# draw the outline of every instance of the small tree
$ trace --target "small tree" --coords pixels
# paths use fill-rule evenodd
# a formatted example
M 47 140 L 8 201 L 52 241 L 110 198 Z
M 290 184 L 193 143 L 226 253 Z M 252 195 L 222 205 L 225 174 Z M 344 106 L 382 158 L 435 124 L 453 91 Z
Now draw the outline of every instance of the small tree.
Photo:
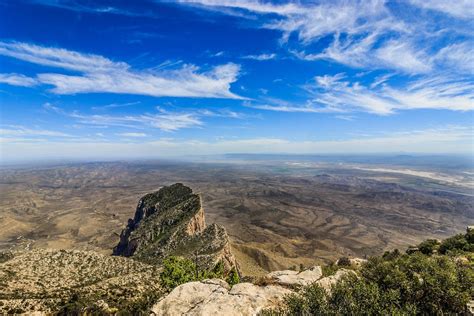
M 346 267 L 351 266 L 351 262 L 349 258 L 347 257 L 342 257 L 338 260 L 337 264 L 338 266 L 342 266 Z
M 163 261 L 163 270 L 160 274 L 161 283 L 164 287 L 168 289 L 172 289 L 175 287 L 184 283 L 192 281 L 196 279 L 196 266 L 191 260 L 179 257 L 171 256 Z
M 438 250 L 440 243 L 438 240 L 434 239 L 428 239 L 419 244 L 418 247 L 420 252 L 426 255 L 431 255 L 436 251 Z
M 464 234 L 459 234 L 444 240 L 441 244 L 439 248 L 440 253 L 445 254 L 449 251 L 472 251 L 472 244 L 469 243 Z
M 232 268 L 228 275 L 226 280 L 228 284 L 232 286 L 236 284 L 240 283 L 240 278 L 238 273 L 235 268 Z

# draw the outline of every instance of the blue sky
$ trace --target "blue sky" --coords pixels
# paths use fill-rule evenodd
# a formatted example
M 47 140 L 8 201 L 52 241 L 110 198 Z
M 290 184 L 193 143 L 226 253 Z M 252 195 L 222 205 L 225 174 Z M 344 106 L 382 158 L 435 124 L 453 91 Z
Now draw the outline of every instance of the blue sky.
M 252 153 L 460 153 L 473 155 L 474 66 L 473 37 L 474 6 L 472 1 L 458 1 L 454 4 L 439 0 L 373 1 L 258 1 L 204 0 L 169 2 L 147 0 L 133 1 L 18 0 L 0 2 L 0 151 L 2 161 L 60 158 L 103 159 L 203 155 L 241 152 Z

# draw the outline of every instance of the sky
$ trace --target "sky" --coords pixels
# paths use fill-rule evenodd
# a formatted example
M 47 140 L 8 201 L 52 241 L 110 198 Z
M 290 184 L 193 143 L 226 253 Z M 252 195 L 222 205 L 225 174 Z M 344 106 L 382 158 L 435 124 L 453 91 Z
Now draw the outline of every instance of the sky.
M 452 2 L 441 0 L 367 1 L 311 1 L 201 0 L 179 1 L 138 0 L 133 1 L 23 0 L 0 1 L 0 163 L 42 159 L 103 159 L 181 157 L 230 153 L 360 154 L 365 153 L 448 153 L 474 155 L 473 111 L 474 107 L 474 2 L 470 0 Z

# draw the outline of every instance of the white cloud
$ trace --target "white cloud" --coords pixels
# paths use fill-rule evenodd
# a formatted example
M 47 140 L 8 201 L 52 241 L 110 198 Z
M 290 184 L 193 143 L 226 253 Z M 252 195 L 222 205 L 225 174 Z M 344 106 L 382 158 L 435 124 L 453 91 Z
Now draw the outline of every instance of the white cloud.
M 12 42 L 0 42 L 0 55 L 8 56 L 36 64 L 70 70 L 85 72 L 108 72 L 112 70 L 119 71 L 127 70 L 129 67 L 126 63 L 118 62 L 114 62 L 102 56 L 90 54 L 85 54 L 60 48 L 45 47 L 26 43 Z
M 294 51 L 293 53 L 301 59 L 310 60 L 326 59 L 331 60 L 354 67 L 365 68 L 393 69 L 408 73 L 426 73 L 432 70 L 432 60 L 422 50 L 417 49 L 408 39 L 400 40 L 402 39 L 388 41 L 384 42 L 380 47 L 374 48 L 380 34 L 373 33 L 366 37 L 355 39 L 351 38 L 341 41 L 337 35 L 333 42 L 320 53 L 312 54 L 306 54 L 304 51 L 300 52 Z
M 333 112 L 339 113 L 359 111 L 372 113 L 380 115 L 389 115 L 399 110 L 426 109 L 461 111 L 474 111 L 474 83 L 468 78 L 460 77 L 456 78 L 447 76 L 443 77 L 423 77 L 413 80 L 402 86 L 392 86 L 387 83 L 392 74 L 376 77 L 374 82 L 365 86 L 358 82 L 353 82 L 341 73 L 333 76 L 326 75 L 315 77 L 315 83 L 303 86 L 310 93 L 310 99 L 302 105 L 275 99 L 267 99 L 259 104 L 247 102 L 243 104 L 252 108 L 271 111 L 288 112 L 324 113 Z
M 407 41 L 399 39 L 400 40 L 392 40 L 384 43 L 383 46 L 374 51 L 374 55 L 370 54 L 370 59 L 375 58 L 374 66 L 380 68 L 384 67 L 401 70 L 407 73 L 426 73 L 431 71 L 432 67 L 430 64 L 429 57 L 425 56 L 423 51 L 414 47 L 413 44 Z
M 136 16 L 154 17 L 154 14 L 148 10 L 143 12 L 137 11 L 126 10 L 121 8 L 109 6 L 94 5 L 94 3 L 86 3 L 82 1 L 72 1 L 50 0 L 28 0 L 31 2 L 37 4 L 54 7 L 62 9 L 69 10 L 77 12 L 92 13 L 99 14 L 114 14 L 127 16 L 138 17 Z
M 428 9 L 437 11 L 457 17 L 465 19 L 474 19 L 474 4 L 472 0 L 459 0 L 452 2 L 444 0 L 432 0 L 428 1 L 424 0 L 410 0 L 410 3 L 414 5 L 424 9 Z
M 145 137 L 149 136 L 145 133 L 129 132 L 125 133 L 121 133 L 117 134 L 120 136 L 127 137 L 135 137 L 138 138 Z
M 433 57 L 434 62 L 443 65 L 453 68 L 457 69 L 461 72 L 464 72 L 470 74 L 474 74 L 474 42 L 469 42 L 455 43 L 445 47 L 438 51 L 438 53 Z
M 246 59 L 250 59 L 254 60 L 263 61 L 275 59 L 277 55 L 275 53 L 269 54 L 267 54 L 263 53 L 265 54 L 255 55 L 250 55 L 244 56 L 241 58 Z
M 158 113 L 154 114 L 147 113 L 136 115 L 116 115 L 94 114 L 82 114 L 76 111 L 71 112 L 67 112 L 46 102 L 42 107 L 46 110 L 75 119 L 79 123 L 83 125 L 106 127 L 110 126 L 114 126 L 139 129 L 150 128 L 156 128 L 166 132 L 171 132 L 186 128 L 202 127 L 204 124 L 202 117 L 224 117 L 228 118 L 241 119 L 248 116 L 241 113 L 225 109 L 221 109 L 217 111 L 213 111 L 206 109 L 201 109 L 193 111 L 183 112 L 173 112 L 157 107 Z M 136 133 L 135 137 L 139 137 L 137 135 L 143 133 Z
M 31 87 L 37 85 L 38 83 L 36 79 L 25 76 L 21 74 L 11 73 L 8 74 L 4 73 L 0 75 L 0 83 L 3 83 L 16 86 Z
M 134 101 L 136 102 L 118 103 L 113 103 L 101 106 L 95 106 L 90 109 L 97 110 L 103 110 L 107 109 L 123 107 L 127 107 L 132 105 L 136 105 L 142 103 L 139 101 Z
M 357 111 L 364 111 L 377 114 L 384 115 L 390 114 L 397 110 L 424 109 L 441 109 L 459 111 L 465 111 L 474 110 L 474 84 L 470 80 L 461 78 L 439 77 L 423 78 L 412 81 L 405 86 L 401 87 L 393 87 L 386 84 L 369 87 L 367 87 L 357 82 L 353 83 L 341 80 L 341 76 L 337 74 L 335 80 L 329 80 L 325 77 L 316 77 L 316 85 L 306 87 L 312 93 L 314 98 L 312 102 L 324 105 L 330 110 Z M 325 83 L 330 81 L 330 85 Z
M 269 2 L 246 0 L 239 1 L 225 0 L 185 0 L 180 2 L 184 4 L 196 4 L 200 5 L 204 8 L 227 8 L 248 11 L 263 14 L 278 15 L 273 21 L 261 25 L 266 28 L 279 30 L 283 32 L 286 39 L 291 33 L 297 33 L 299 38 L 303 41 L 307 42 L 335 32 L 357 33 L 367 29 L 370 23 L 363 21 L 367 19 L 377 18 L 388 15 L 383 1 L 374 0 L 370 1 L 354 1 L 346 2 L 338 1 L 304 5 L 296 2 L 292 2 L 283 4 L 273 4 Z M 398 25 L 395 20 L 393 24 L 385 23 L 383 26 L 389 28 Z
M 32 129 L 21 126 L 8 126 L 8 128 L 0 128 L 0 136 L 5 137 L 16 137 L 21 136 L 19 137 L 30 136 L 39 136 L 60 137 L 75 137 L 69 134 L 57 131 L 46 130 L 42 129 Z
M 166 96 L 185 97 L 230 98 L 240 99 L 240 97 L 230 91 L 230 85 L 237 80 L 240 70 L 238 65 L 230 63 L 218 66 L 208 71 L 202 72 L 197 66 L 188 65 L 176 70 L 134 70 L 127 64 L 123 62 L 116 62 L 98 55 L 80 53 L 59 48 L 53 48 L 24 43 L 14 43 L 0 42 L 0 54 L 36 64 L 81 72 L 81 75 L 69 75 L 57 73 L 39 73 L 36 80 L 40 83 L 54 86 L 51 92 L 58 94 L 92 93 L 99 92 L 146 95 L 158 97 Z
M 185 128 L 197 127 L 203 125 L 203 123 L 197 115 L 193 113 L 178 113 L 164 112 L 166 113 L 153 114 L 131 115 L 120 116 L 104 115 L 86 115 L 75 113 L 70 114 L 71 117 L 77 119 L 79 123 L 86 125 L 113 126 L 118 126 L 122 127 L 135 128 L 153 127 L 168 132 L 170 132 Z
M 470 28 L 466 33 L 465 20 L 460 23 L 441 22 L 430 14 L 430 9 L 449 14 L 452 20 L 460 18 L 474 18 L 474 3 L 470 0 L 463 0 L 453 3 L 442 0 L 423 1 L 418 0 L 391 2 L 383 0 L 353 1 L 299 1 L 276 4 L 267 1 L 251 0 L 234 1 L 230 0 L 183 0 L 179 3 L 190 5 L 196 5 L 201 8 L 220 11 L 223 15 L 233 11 L 256 14 L 261 18 L 258 27 L 282 31 L 282 43 L 287 44 L 290 51 L 296 56 L 305 60 L 315 60 L 326 59 L 353 67 L 364 68 L 390 69 L 410 74 L 417 74 L 449 69 L 455 73 L 467 68 L 472 72 L 472 64 L 462 63 L 467 58 L 473 56 L 472 45 L 468 40 L 473 37 Z M 323 43 L 320 39 L 327 36 L 334 38 L 325 46 L 316 48 L 308 45 L 316 42 Z M 463 34 L 459 39 L 459 47 L 446 46 L 446 42 L 451 42 L 456 33 Z M 440 48 L 446 52 L 436 60 L 435 55 Z M 424 13 L 423 18 L 416 18 L 420 15 L 416 8 L 421 9 Z M 459 49 L 458 53 L 448 54 L 454 49 Z
M 299 106 L 283 105 L 261 104 L 253 104 L 247 103 L 249 104 L 245 105 L 251 108 L 270 111 L 285 112 L 290 112 L 311 113 L 318 113 L 325 112 L 325 109 L 321 108 L 314 108 L 316 107 L 310 105 L 306 106 Z

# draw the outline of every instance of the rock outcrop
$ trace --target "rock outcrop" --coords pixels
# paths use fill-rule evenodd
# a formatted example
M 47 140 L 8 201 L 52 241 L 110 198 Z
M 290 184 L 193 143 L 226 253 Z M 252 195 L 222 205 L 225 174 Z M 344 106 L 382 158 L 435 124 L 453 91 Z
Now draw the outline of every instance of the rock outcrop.
M 129 219 L 127 227 L 122 231 L 119 243 L 114 249 L 113 254 L 127 257 L 132 256 L 136 259 L 149 263 L 159 264 L 167 257 L 172 255 L 186 257 L 192 259 L 200 268 L 207 269 L 214 267 L 219 261 L 223 261 L 226 271 L 238 266 L 230 249 L 229 239 L 224 227 L 214 224 L 206 227 L 204 210 L 199 195 L 193 193 L 192 189 L 179 183 L 170 186 L 164 187 L 157 191 L 146 195 L 140 199 L 133 219 Z
M 316 266 L 312 268 L 300 272 L 292 270 L 275 271 L 268 274 L 266 276 L 281 285 L 290 286 L 295 285 L 299 285 L 303 286 L 308 285 L 318 280 L 322 277 L 322 270 L 320 266 Z
M 242 283 L 235 285 L 231 288 L 226 282 L 219 279 L 213 279 L 200 282 L 190 282 L 177 287 L 170 294 L 153 306 L 152 311 L 157 315 L 169 316 L 174 315 L 255 315 L 260 311 L 266 308 L 271 308 L 277 305 L 282 301 L 283 297 L 291 292 L 290 290 L 279 286 L 259 286 L 249 283 Z
M 321 286 L 327 291 L 331 291 L 331 286 L 347 274 L 355 272 L 341 268 L 333 276 L 322 277 L 321 267 L 316 266 L 310 269 L 300 272 L 288 270 L 271 272 L 266 277 L 270 284 L 261 286 L 250 283 L 238 283 L 231 288 L 226 282 L 217 279 L 186 283 L 177 287 L 166 296 L 162 298 L 153 306 L 152 311 L 157 315 L 163 316 L 182 315 L 224 315 L 228 316 L 247 315 L 257 315 L 261 310 L 277 308 L 282 302 L 285 296 L 294 292 L 292 287 L 307 285 L 315 282 Z

